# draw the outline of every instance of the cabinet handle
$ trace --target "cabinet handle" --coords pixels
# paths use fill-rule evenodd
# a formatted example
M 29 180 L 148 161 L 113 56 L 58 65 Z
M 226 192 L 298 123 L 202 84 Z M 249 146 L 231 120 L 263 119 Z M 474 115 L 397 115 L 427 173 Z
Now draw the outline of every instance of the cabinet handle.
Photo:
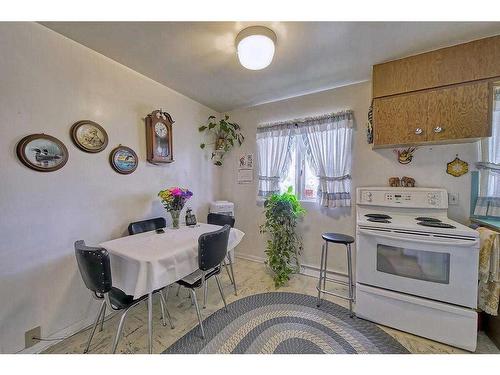
M 415 134 L 418 135 L 422 134 L 423 132 L 422 128 L 416 128 L 415 130 Z
M 440 133 L 444 130 L 441 126 L 437 126 L 432 130 L 436 133 Z

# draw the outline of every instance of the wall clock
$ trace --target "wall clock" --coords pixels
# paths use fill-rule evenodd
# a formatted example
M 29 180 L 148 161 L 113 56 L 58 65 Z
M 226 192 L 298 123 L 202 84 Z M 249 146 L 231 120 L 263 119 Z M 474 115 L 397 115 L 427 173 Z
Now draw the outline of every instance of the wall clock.
M 130 174 L 135 171 L 138 165 L 138 158 L 136 153 L 130 148 L 125 146 L 120 145 L 111 151 L 110 157 L 110 161 L 111 165 L 115 171 L 121 174 Z
M 91 153 L 96 153 L 101 151 L 105 149 L 108 143 L 108 136 L 105 130 L 98 124 L 92 121 L 88 120 L 83 120 L 75 123 L 71 128 L 71 136 L 73 141 L 77 147 L 84 151 Z
M 154 164 L 161 163 L 169 163 L 174 161 L 173 156 L 173 147 L 172 140 L 173 136 L 172 131 L 172 125 L 174 122 L 171 117 L 167 112 L 164 112 L 160 109 L 152 112 L 151 114 L 147 115 L 145 120 L 146 124 L 147 161 Z
M 49 135 L 43 134 L 31 134 L 21 139 L 17 145 L 16 151 L 19 159 L 24 165 L 32 169 L 43 172 L 48 172 L 55 171 L 63 167 L 66 163 L 68 159 L 68 152 L 66 146 L 58 139 Z

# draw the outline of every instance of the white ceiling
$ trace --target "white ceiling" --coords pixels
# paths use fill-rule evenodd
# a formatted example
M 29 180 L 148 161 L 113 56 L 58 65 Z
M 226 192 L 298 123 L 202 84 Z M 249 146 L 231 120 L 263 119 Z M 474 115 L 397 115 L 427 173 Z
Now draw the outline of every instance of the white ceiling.
M 43 22 L 42 24 L 62 34 L 215 110 L 221 112 L 318 91 L 370 79 L 372 65 L 378 63 L 434 49 L 500 33 L 500 22 L 455 23 L 435 22 L 416 23 L 406 22 L 256 22 L 252 23 L 234 22 Z M 260 71 L 247 70 L 239 64 L 235 51 L 234 40 L 238 32 L 245 27 L 256 24 L 265 25 L 273 29 L 277 35 L 276 53 L 272 65 Z

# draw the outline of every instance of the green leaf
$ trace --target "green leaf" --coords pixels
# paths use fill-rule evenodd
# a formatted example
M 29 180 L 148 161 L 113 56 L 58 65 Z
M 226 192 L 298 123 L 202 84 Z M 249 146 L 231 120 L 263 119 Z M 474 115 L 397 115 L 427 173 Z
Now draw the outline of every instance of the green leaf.
M 228 120 L 229 118 L 229 117 L 226 113 L 225 115 L 225 120 Z
M 202 132 L 207 129 L 207 126 L 202 126 L 198 128 L 199 132 Z
M 208 120 L 211 120 L 216 118 L 216 116 L 212 115 L 208 117 Z
M 208 128 L 210 130 L 214 128 L 217 124 L 215 123 L 209 123 Z
M 214 164 L 217 166 L 222 166 L 222 161 L 216 161 Z
M 206 143 L 202 143 L 201 145 L 200 143 L 200 148 L 203 149 L 204 149 L 206 145 L 204 144 Z

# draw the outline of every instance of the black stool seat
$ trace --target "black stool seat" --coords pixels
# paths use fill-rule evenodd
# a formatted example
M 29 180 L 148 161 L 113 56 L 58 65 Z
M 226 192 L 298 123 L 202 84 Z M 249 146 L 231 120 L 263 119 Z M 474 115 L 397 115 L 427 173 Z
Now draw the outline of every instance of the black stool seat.
M 345 244 L 349 244 L 355 242 L 354 238 L 348 235 L 337 233 L 324 233 L 323 232 L 322 237 L 325 241 L 336 243 Z

